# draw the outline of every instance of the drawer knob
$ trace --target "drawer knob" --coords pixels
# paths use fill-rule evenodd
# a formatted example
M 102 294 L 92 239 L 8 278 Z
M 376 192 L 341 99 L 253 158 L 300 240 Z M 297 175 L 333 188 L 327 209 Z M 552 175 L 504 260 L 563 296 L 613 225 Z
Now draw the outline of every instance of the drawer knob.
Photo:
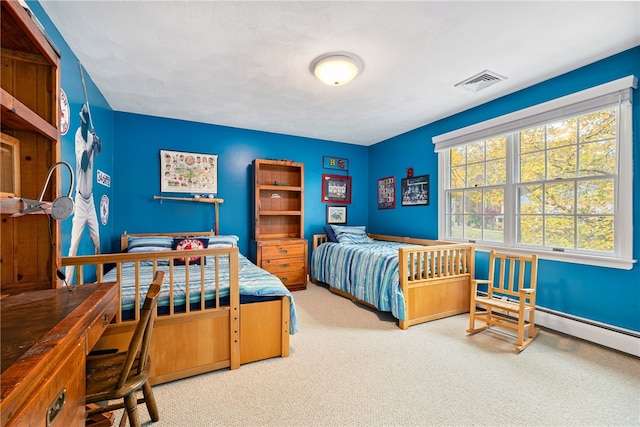
M 280 250 L 279 248 L 279 253 L 285 255 L 283 254 L 287 254 L 289 252 L 285 249 L 281 248 Z
M 280 264 L 279 267 L 281 268 L 285 268 L 289 267 L 289 264 L 287 263 L 282 263 L 284 264 Z
M 107 313 L 105 313 L 103 314 L 102 325 L 104 327 L 106 327 L 109 319 L 109 317 Z

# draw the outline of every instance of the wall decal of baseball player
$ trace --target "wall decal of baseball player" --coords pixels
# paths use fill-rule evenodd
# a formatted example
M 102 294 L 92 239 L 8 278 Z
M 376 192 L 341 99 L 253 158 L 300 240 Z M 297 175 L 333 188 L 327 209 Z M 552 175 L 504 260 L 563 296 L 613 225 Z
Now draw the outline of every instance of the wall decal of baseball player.
M 92 125 L 88 103 L 82 105 L 80 116 L 81 123 L 75 135 L 76 179 L 76 190 L 74 202 L 74 215 L 72 224 L 71 241 L 68 256 L 75 256 L 85 227 L 88 227 L 95 249 L 95 254 L 100 254 L 99 224 L 93 196 L 94 170 L 94 158 L 101 152 L 102 144 Z M 67 280 L 72 281 L 74 266 L 67 266 L 65 272 Z

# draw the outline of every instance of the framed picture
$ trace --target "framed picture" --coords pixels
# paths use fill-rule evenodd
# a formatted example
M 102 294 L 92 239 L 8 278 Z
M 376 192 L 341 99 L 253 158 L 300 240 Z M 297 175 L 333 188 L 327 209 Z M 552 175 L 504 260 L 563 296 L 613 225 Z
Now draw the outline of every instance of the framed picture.
M 322 202 L 350 204 L 351 202 L 351 176 L 324 174 L 322 176 Z
M 402 179 L 401 188 L 402 186 L 402 206 L 408 206 L 429 205 L 429 174 L 415 177 Z
M 346 224 L 347 220 L 347 206 L 326 206 L 326 220 L 327 224 Z
M 20 140 L 0 132 L 0 197 L 20 197 Z
M 161 192 L 173 192 L 199 194 L 217 194 L 217 173 L 218 155 L 194 153 L 164 150 L 160 150 L 161 178 Z
M 391 209 L 395 208 L 396 199 L 395 194 L 395 187 L 396 181 L 395 176 L 392 176 L 384 178 L 378 179 L 378 209 Z

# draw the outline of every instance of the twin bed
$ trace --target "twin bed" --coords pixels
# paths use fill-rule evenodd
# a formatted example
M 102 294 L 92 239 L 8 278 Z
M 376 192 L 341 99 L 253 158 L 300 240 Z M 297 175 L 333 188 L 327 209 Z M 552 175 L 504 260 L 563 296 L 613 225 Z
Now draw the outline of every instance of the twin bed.
M 85 276 L 95 274 L 97 282 L 115 281 L 120 284 L 118 306 L 110 308 L 115 314 L 114 322 L 109 324 L 93 350 L 125 349 L 140 313 L 134 308 L 141 305 L 155 270 L 164 270 L 166 274 L 158 305 L 158 311 L 150 353 L 152 363 L 150 383 L 157 384 L 223 368 L 237 369 L 241 364 L 273 357 L 287 357 L 289 353 L 289 336 L 297 331 L 297 319 L 293 297 L 277 277 L 256 266 L 241 254 L 230 236 L 216 236 L 210 233 L 125 234 L 121 238 L 122 253 L 90 256 L 65 257 L 62 261 L 63 266 L 73 266 L 75 270 L 75 284 L 82 284 Z M 170 246 L 172 241 L 190 241 L 196 238 L 209 240 L 209 247 L 204 249 L 178 250 Z
M 470 284 L 474 276 L 475 247 L 470 244 L 457 244 L 439 241 L 370 234 L 363 240 L 354 239 L 340 242 L 330 242 L 326 234 L 313 235 L 313 248 L 311 264 L 311 280 L 316 283 L 324 283 L 333 292 L 364 304 L 379 311 L 392 312 L 402 330 L 412 325 L 467 312 L 470 306 Z
M 106 328 L 93 351 L 126 348 L 138 318 L 140 308 L 155 270 L 165 270 L 165 279 L 159 299 L 158 310 L 150 352 L 152 363 L 150 384 L 158 384 L 224 368 L 237 369 L 242 364 L 274 357 L 287 357 L 289 353 L 289 337 L 298 330 L 296 312 L 293 296 L 277 277 L 256 266 L 243 256 L 229 236 L 216 236 L 213 232 L 200 233 L 123 234 L 121 241 L 122 252 L 103 255 L 64 257 L 61 265 L 75 268 L 75 283 L 81 286 L 84 277 L 94 275 L 97 282 L 115 281 L 120 284 L 118 304 L 108 310 L 116 318 Z M 313 235 L 313 252 L 310 266 L 312 282 L 327 284 L 333 292 L 365 304 L 378 310 L 391 312 L 401 328 L 469 311 L 470 283 L 474 276 L 474 245 L 379 235 L 368 235 L 375 240 L 366 243 L 331 243 L 325 234 Z M 209 239 L 209 248 L 182 250 L 174 243 L 179 240 Z

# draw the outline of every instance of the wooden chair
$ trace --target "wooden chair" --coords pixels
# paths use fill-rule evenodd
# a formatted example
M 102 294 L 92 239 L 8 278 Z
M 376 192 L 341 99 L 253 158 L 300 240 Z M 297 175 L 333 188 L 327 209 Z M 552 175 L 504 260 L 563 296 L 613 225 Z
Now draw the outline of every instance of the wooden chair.
M 155 422 L 159 420 L 159 414 L 154 395 L 148 381 L 150 367 L 149 348 L 156 313 L 157 301 L 164 277 L 164 272 L 157 271 L 146 295 L 139 321 L 126 351 L 103 354 L 89 355 L 87 359 L 86 372 L 86 404 L 114 400 L 123 400 L 104 406 L 92 406 L 87 412 L 87 417 L 100 413 L 109 412 L 117 409 L 126 408 L 126 417 L 123 413 L 120 425 L 124 425 L 128 417 L 131 427 L 140 427 L 140 422 L 137 410 L 137 404 L 145 403 L 151 418 Z M 141 389 L 144 397 L 138 400 L 137 393 Z
M 490 254 L 488 280 L 472 280 L 469 326 L 467 333 L 475 333 L 485 330 L 491 326 L 496 326 L 517 332 L 516 351 L 521 351 L 529 345 L 539 332 L 539 328 L 535 328 L 535 306 L 537 271 L 537 255 L 525 256 L 513 256 L 496 253 L 493 249 Z M 487 284 L 487 294 L 478 294 L 478 284 Z M 476 321 L 481 321 L 485 324 L 476 328 Z M 484 310 L 477 312 L 477 307 Z

